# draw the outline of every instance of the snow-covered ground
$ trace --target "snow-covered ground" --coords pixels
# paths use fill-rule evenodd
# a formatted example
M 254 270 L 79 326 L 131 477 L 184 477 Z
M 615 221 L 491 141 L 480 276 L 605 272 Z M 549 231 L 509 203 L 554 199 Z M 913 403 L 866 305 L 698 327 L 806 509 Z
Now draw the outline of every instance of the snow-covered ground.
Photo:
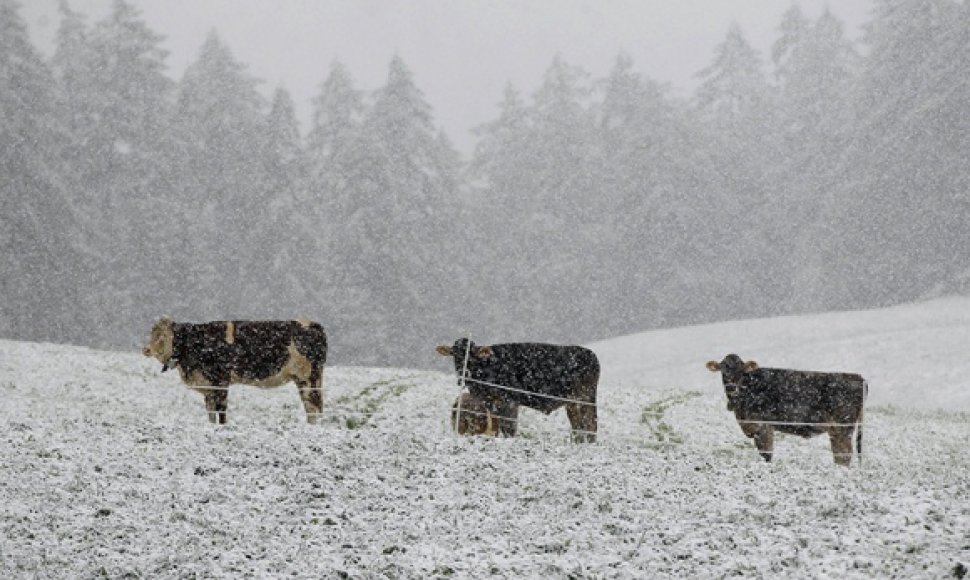
M 326 372 L 327 420 L 319 426 L 306 426 L 295 388 L 232 387 L 228 427 L 209 426 L 200 397 L 140 354 L 99 352 L 77 347 L 0 341 L 0 577 L 490 577 L 792 577 L 935 578 L 956 575 L 970 563 L 970 298 L 951 298 L 891 309 L 715 324 L 624 337 L 591 345 L 601 357 L 600 442 L 592 445 L 569 445 L 565 414 L 523 411 L 520 439 L 458 438 L 448 430 L 448 410 L 458 390 L 443 363 L 442 372 L 334 367 Z M 870 380 L 863 467 L 836 468 L 824 439 L 780 438 L 773 464 L 763 463 L 725 409 L 719 381 L 703 364 L 730 352 L 773 366 L 860 372 Z

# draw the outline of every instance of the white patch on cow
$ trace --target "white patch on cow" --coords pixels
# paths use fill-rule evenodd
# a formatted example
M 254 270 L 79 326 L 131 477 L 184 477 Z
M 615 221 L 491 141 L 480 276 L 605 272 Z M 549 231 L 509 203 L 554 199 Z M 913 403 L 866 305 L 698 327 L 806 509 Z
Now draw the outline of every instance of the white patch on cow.
M 230 382 L 236 384 L 244 384 L 267 388 L 277 387 L 291 381 L 309 381 L 312 365 L 308 358 L 298 351 L 295 345 L 292 341 L 288 348 L 289 357 L 278 372 L 270 376 L 261 378 L 251 378 L 241 377 L 233 371 L 230 376 Z
M 155 358 L 164 364 L 172 357 L 174 349 L 174 331 L 171 320 L 163 317 L 160 321 L 154 324 L 151 333 L 149 344 L 143 351 L 143 355 Z
M 235 334 L 234 323 L 231 321 L 227 321 L 226 325 L 226 335 L 225 339 L 228 344 L 234 344 Z

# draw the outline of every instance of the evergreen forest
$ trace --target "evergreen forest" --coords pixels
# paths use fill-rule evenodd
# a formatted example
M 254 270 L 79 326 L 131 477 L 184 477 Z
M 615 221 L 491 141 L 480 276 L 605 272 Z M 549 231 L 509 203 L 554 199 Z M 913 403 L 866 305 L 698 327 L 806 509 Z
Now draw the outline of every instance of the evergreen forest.
M 390 54 L 384 85 L 365 91 L 340 61 L 323 67 L 309 127 L 298 122 L 293 99 L 283 86 L 269 93 L 217 34 L 212 32 L 180 79 L 169 75 L 163 39 L 126 0 L 116 0 L 108 17 L 92 22 L 63 2 L 55 52 L 47 58 L 34 46 L 16 0 L 0 0 L 0 337 L 118 349 L 139 348 L 161 313 L 182 320 L 309 318 L 323 323 L 330 337 L 332 363 L 356 365 L 430 367 L 438 363 L 433 346 L 469 334 L 480 343 L 523 341 L 582 343 L 639 331 L 722 320 L 877 307 L 970 290 L 970 2 L 951 0 L 877 0 L 862 38 L 852 41 L 834 14 L 809 19 L 795 4 L 783 16 L 768 55 L 755 50 L 737 25 L 728 29 L 687 98 L 643 73 L 629 54 L 618 54 L 608 76 L 599 79 L 554 54 L 534 93 L 509 85 L 495 100 L 496 118 L 475 129 L 475 151 L 462 155 L 438 124 L 415 76 L 401 57 Z

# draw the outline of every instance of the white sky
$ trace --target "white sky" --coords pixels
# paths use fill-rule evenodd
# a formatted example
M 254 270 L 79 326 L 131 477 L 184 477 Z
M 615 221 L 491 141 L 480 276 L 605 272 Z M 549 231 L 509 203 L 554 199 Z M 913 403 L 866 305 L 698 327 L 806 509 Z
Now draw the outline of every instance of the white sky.
M 631 55 L 636 70 L 673 87 L 678 94 L 686 94 L 696 86 L 694 75 L 711 62 L 714 47 L 724 38 L 731 23 L 736 21 L 764 59 L 777 36 L 780 17 L 794 3 L 786 0 L 200 0 L 132 0 L 152 29 L 165 36 L 164 46 L 169 52 L 169 73 L 177 80 L 196 56 L 208 32 L 213 28 L 253 75 L 263 80 L 266 95 L 281 84 L 291 92 L 306 131 L 311 103 L 335 59 L 346 64 L 359 89 L 370 91 L 385 83 L 390 58 L 397 52 L 415 75 L 415 81 L 434 110 L 435 120 L 465 154 L 474 142 L 469 129 L 494 119 L 507 81 L 529 96 L 537 89 L 545 71 L 557 53 L 597 77 L 606 76 L 621 49 Z M 859 39 L 873 0 L 798 0 L 804 12 L 814 19 L 827 7 L 844 22 L 850 38 Z M 20 0 L 36 44 L 46 54 L 50 54 L 58 25 L 57 0 Z M 107 15 L 112 0 L 68 0 L 74 10 L 88 15 L 88 24 Z

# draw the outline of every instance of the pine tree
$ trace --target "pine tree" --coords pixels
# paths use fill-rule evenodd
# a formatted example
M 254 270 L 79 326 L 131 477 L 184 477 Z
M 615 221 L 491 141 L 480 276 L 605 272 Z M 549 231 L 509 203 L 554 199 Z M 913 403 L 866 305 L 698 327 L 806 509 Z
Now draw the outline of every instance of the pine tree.
M 354 321 L 340 319 L 338 326 L 362 343 L 375 334 L 383 335 L 387 344 L 416 348 L 439 321 L 439 312 L 449 310 L 439 299 L 440 289 L 454 282 L 447 277 L 447 258 L 440 251 L 451 243 L 449 218 L 455 192 L 448 189 L 454 185 L 440 170 L 448 165 L 442 158 L 442 144 L 432 123 L 431 109 L 414 83 L 411 73 L 398 56 L 391 61 L 387 82 L 375 95 L 361 126 L 359 141 L 352 146 L 346 179 L 351 186 L 346 211 L 342 213 L 337 235 L 342 242 L 331 257 L 343 272 L 341 291 L 351 305 L 335 315 L 343 318 L 350 312 L 356 313 Z M 398 350 L 386 351 L 375 349 L 371 357 L 387 356 L 385 360 L 404 362 L 409 355 Z
M 65 3 L 61 4 L 62 22 L 53 64 L 59 86 L 59 118 L 70 130 L 64 141 L 65 165 L 73 186 L 77 246 L 84 252 L 77 261 L 78 325 L 87 328 L 86 343 L 115 346 L 132 343 L 140 334 L 137 321 L 146 322 L 155 316 L 160 297 L 169 295 L 164 275 L 172 231 L 167 222 L 159 219 L 160 209 L 169 207 L 167 180 L 169 136 L 167 128 L 172 81 L 164 75 L 166 52 L 160 48 L 162 37 L 151 31 L 141 19 L 137 10 L 123 0 L 116 0 L 109 15 L 89 29 Z M 161 256 L 164 263 L 144 264 L 144 256 Z M 105 321 L 105 312 L 113 312 Z
M 248 238 L 254 247 L 253 260 L 250 277 L 261 291 L 259 298 L 266 316 L 285 317 L 301 316 L 319 319 L 319 313 L 305 311 L 308 305 L 321 303 L 316 287 L 321 280 L 315 274 L 323 246 L 318 243 L 319 233 L 313 217 L 315 213 L 308 192 L 307 164 L 292 99 L 285 89 L 279 88 L 275 91 L 266 127 L 265 170 L 269 195 L 262 216 Z
M 524 314 L 528 307 L 521 298 L 538 289 L 525 286 L 530 277 L 524 268 L 518 268 L 519 261 L 527 257 L 522 251 L 527 241 L 528 221 L 531 217 L 532 195 L 524 181 L 529 179 L 531 136 L 530 120 L 526 106 L 518 90 L 509 82 L 504 89 L 503 98 L 498 104 L 499 113 L 496 119 L 473 129 L 478 139 L 467 170 L 468 196 L 460 222 L 467 237 L 462 241 L 465 248 L 489 248 L 483 252 L 464 252 L 462 258 L 472 274 L 465 279 L 471 280 L 486 272 L 503 272 L 488 284 L 470 284 L 465 291 L 469 301 L 478 305 L 473 315 L 462 319 L 460 328 L 477 335 L 500 328 L 510 336 L 527 336 L 531 323 Z
M 613 212 L 601 240 L 614 239 L 605 249 L 602 260 L 609 265 L 609 273 L 602 277 L 618 281 L 608 298 L 612 310 L 622 312 L 620 316 L 606 317 L 596 326 L 620 333 L 694 320 L 708 312 L 711 301 L 704 296 L 704 287 L 713 285 L 710 266 L 715 257 L 710 254 L 710 242 L 704 233 L 709 230 L 710 214 L 706 188 L 697 187 L 705 181 L 705 165 L 697 161 L 695 151 L 703 145 L 693 142 L 691 126 L 683 106 L 670 98 L 666 87 L 634 72 L 632 60 L 621 53 L 607 81 L 600 116 L 603 144 L 602 200 Z
M 60 121 L 67 130 L 62 146 L 64 171 L 75 185 L 73 189 L 77 246 L 83 249 L 83 259 L 80 263 L 88 277 L 85 294 L 94 294 L 90 284 L 98 276 L 92 271 L 101 262 L 102 250 L 112 244 L 113 228 L 107 226 L 107 219 L 103 213 L 104 187 L 107 172 L 104 167 L 106 155 L 102 150 L 108 148 L 102 143 L 107 141 L 100 118 L 104 111 L 102 92 L 106 89 L 99 84 L 90 30 L 79 13 L 73 11 L 66 0 L 60 0 L 59 7 L 61 20 L 56 39 L 56 48 L 52 60 L 52 68 L 57 84 L 57 112 Z
M 307 165 L 301 143 L 302 140 L 292 98 L 286 90 L 281 87 L 275 91 L 267 121 L 266 135 L 267 141 L 267 155 L 266 170 L 271 190 L 290 193 L 297 203 L 305 202 L 301 194 L 307 178 Z
M 781 36 L 772 44 L 771 59 L 774 65 L 776 78 L 783 82 L 795 74 L 791 67 L 792 59 L 797 60 L 799 51 L 809 33 L 810 22 L 804 15 L 799 5 L 794 4 L 783 14 L 780 28 Z
M 797 25 L 791 24 L 798 9 L 792 8 L 782 28 L 786 32 L 775 46 L 774 56 L 784 54 L 784 58 L 776 58 L 776 77 L 779 82 L 778 115 L 783 155 L 773 179 L 781 185 L 775 191 L 776 198 L 787 213 L 786 225 L 791 228 L 789 235 L 780 238 L 777 244 L 793 257 L 791 308 L 801 311 L 819 309 L 824 304 L 826 289 L 831 286 L 828 270 L 832 259 L 824 249 L 839 236 L 831 229 L 830 214 L 844 211 L 844 200 L 835 195 L 844 179 L 840 167 L 852 139 L 854 115 L 846 96 L 856 93 L 858 56 L 853 45 L 845 36 L 841 22 L 827 11 L 814 23 L 800 18 Z
M 724 41 L 715 48 L 716 55 L 713 63 L 698 73 L 701 83 L 696 92 L 695 100 L 700 110 L 721 122 L 731 125 L 741 124 L 748 120 L 753 113 L 760 110 L 768 99 L 766 82 L 761 69 L 761 61 L 757 51 L 750 46 L 739 26 L 735 23 L 730 28 Z
M 0 250 L 0 335 L 12 338 L 32 340 L 58 340 L 77 338 L 66 334 L 73 314 L 73 268 L 74 253 L 66 234 L 73 217 L 65 182 L 59 174 L 60 145 L 66 133 L 58 121 L 54 83 L 51 73 L 29 41 L 26 26 L 19 13 L 19 4 L 12 0 L 0 0 L 0 152 Z
M 499 105 L 499 115 L 495 120 L 475 128 L 473 132 L 478 138 L 469 167 L 469 175 L 475 186 L 487 189 L 491 208 L 488 214 L 499 218 L 501 222 L 506 222 L 516 216 L 521 216 L 526 204 L 526 195 L 521 184 L 524 176 L 530 126 L 527 111 L 521 96 L 514 86 L 508 84 L 505 89 L 503 99 Z
M 360 206 L 359 191 L 355 176 L 357 161 L 367 158 L 370 148 L 361 134 L 365 108 L 362 91 L 356 89 L 349 71 L 340 63 L 335 61 L 321 86 L 320 93 L 313 99 L 311 123 L 306 142 L 306 154 L 308 173 L 306 219 L 314 240 L 319 263 L 311 270 L 316 282 L 311 282 L 318 303 L 328 307 L 326 324 L 335 333 L 350 334 L 368 324 L 354 316 L 370 320 L 374 318 L 370 312 L 371 292 L 361 281 L 367 266 L 355 258 L 354 237 L 364 225 L 351 226 L 359 217 L 356 213 Z M 356 339 L 367 340 L 362 332 Z
M 544 74 L 543 82 L 535 94 L 529 111 L 532 140 L 530 144 L 533 166 L 526 169 L 532 174 L 529 184 L 533 212 L 550 217 L 569 220 L 581 220 L 589 217 L 590 205 L 590 192 L 594 185 L 589 168 L 597 163 L 595 142 L 592 137 L 595 133 L 595 120 L 589 106 L 591 91 L 587 83 L 589 75 L 578 67 L 570 65 L 557 55 Z
M 703 122 L 706 144 L 702 163 L 712 167 L 717 176 L 708 186 L 711 195 L 706 204 L 720 209 L 719 218 L 710 225 L 716 239 L 729 241 L 731 250 L 721 260 L 723 269 L 740 275 L 721 278 L 720 303 L 728 306 L 725 316 L 761 316 L 776 312 L 787 301 L 790 290 L 785 265 L 791 262 L 780 242 L 788 233 L 784 224 L 785 206 L 770 197 L 772 189 L 770 178 L 774 169 L 780 162 L 772 91 L 762 71 L 760 57 L 747 41 L 737 24 L 731 26 L 724 41 L 716 47 L 714 62 L 697 75 L 702 80 L 695 95 L 695 106 Z
M 257 300 L 262 291 L 251 276 L 263 266 L 254 260 L 257 248 L 250 236 L 258 227 L 273 196 L 269 188 L 265 162 L 267 147 L 265 112 L 266 102 L 256 89 L 259 81 L 248 74 L 244 65 L 238 62 L 213 31 L 207 38 L 196 61 L 188 67 L 179 85 L 175 116 L 180 152 L 179 170 L 182 218 L 186 232 L 187 247 L 182 255 L 191 256 L 183 282 L 194 290 L 190 294 L 200 299 L 191 309 L 201 318 L 225 318 L 261 315 Z
M 113 151 L 118 159 L 127 158 L 131 163 L 142 162 L 143 152 L 146 157 L 158 145 L 152 141 L 165 135 L 163 128 L 168 119 L 167 99 L 171 94 L 173 83 L 165 74 L 167 53 L 160 45 L 164 37 L 152 31 L 142 19 L 138 10 L 124 0 L 114 0 L 112 11 L 106 20 L 98 23 L 92 32 L 91 39 L 94 64 L 95 81 L 104 88 L 100 122 L 107 125 L 106 132 L 114 138 L 107 150 L 109 154 Z
M 55 52 L 52 59 L 52 68 L 59 87 L 58 96 L 60 101 L 58 107 L 63 116 L 63 122 L 70 132 L 73 141 L 67 147 L 73 150 L 69 155 L 70 160 L 75 162 L 72 169 L 76 174 L 85 170 L 84 161 L 91 162 L 83 152 L 97 124 L 98 114 L 94 59 L 90 44 L 90 33 L 81 15 L 73 11 L 66 0 L 60 0 L 59 9 L 61 20 L 57 35 Z
M 844 162 L 855 178 L 844 187 L 843 213 L 834 217 L 840 231 L 846 233 L 835 251 L 846 258 L 842 265 L 843 282 L 832 300 L 837 306 L 882 305 L 915 299 L 937 290 L 936 285 L 965 269 L 966 255 L 953 249 L 965 247 L 966 179 L 957 159 L 966 152 L 966 133 L 953 132 L 966 129 L 966 104 L 950 97 L 967 93 L 968 43 L 961 12 L 966 8 L 949 0 L 879 0 L 863 41 L 870 47 L 865 61 L 856 113 L 860 120 L 857 141 Z M 866 167 L 862 174 L 853 168 Z
M 786 141 L 786 156 L 796 155 L 799 149 L 806 149 L 816 153 L 824 153 L 835 143 L 826 143 L 851 119 L 838 113 L 847 109 L 841 101 L 852 91 L 856 73 L 858 56 L 852 44 L 845 36 L 841 22 L 827 11 L 815 23 L 803 22 L 797 26 L 789 24 L 789 29 L 797 29 L 797 35 L 789 30 L 775 46 L 774 55 L 779 56 L 785 47 L 784 58 L 776 58 L 775 74 L 780 84 L 781 124 L 784 128 Z
M 323 192 L 333 193 L 340 187 L 346 185 L 346 181 L 341 177 L 344 172 L 341 168 L 346 162 L 353 146 L 358 139 L 364 112 L 362 92 L 354 88 L 353 80 L 345 67 L 340 62 L 334 62 L 326 79 L 322 85 L 320 94 L 313 99 L 313 115 L 307 141 L 307 148 L 314 187 Z
M 544 340 L 563 340 L 566 335 L 581 336 L 588 330 L 592 313 L 575 299 L 576 295 L 589 295 L 588 288 L 604 282 L 590 270 L 598 255 L 599 227 L 603 220 L 596 169 L 600 163 L 588 73 L 557 55 L 544 73 L 543 80 L 526 111 L 528 130 L 518 170 L 519 214 L 515 222 L 521 226 L 521 233 L 514 246 L 519 299 L 515 302 L 521 310 L 513 315 L 516 320 Z
M 670 141 L 676 140 L 675 111 L 668 101 L 666 87 L 632 72 L 633 63 L 629 56 L 620 54 L 608 79 L 600 115 L 604 151 L 603 155 L 607 168 L 602 178 L 607 180 L 603 199 L 615 212 L 616 217 L 629 217 L 629 212 L 643 204 L 645 196 L 653 195 L 664 179 L 666 170 L 662 165 L 675 154 L 669 149 L 677 146 Z

